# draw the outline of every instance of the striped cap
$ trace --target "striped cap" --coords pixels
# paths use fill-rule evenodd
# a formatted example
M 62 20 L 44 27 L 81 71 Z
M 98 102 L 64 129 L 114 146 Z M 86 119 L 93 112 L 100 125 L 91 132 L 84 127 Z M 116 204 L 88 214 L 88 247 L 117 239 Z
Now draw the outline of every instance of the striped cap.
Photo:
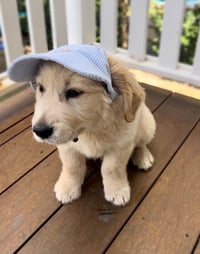
M 78 73 L 83 76 L 105 83 L 107 86 L 107 90 L 111 98 L 114 99 L 117 97 L 118 93 L 113 89 L 111 78 L 109 66 L 106 55 L 104 50 L 100 47 L 89 45 L 66 45 L 52 50 L 48 52 L 35 54 L 25 55 L 18 58 L 12 63 L 8 69 L 8 74 L 9 78 L 17 82 L 34 82 L 41 62 L 46 61 L 52 61 L 57 63 L 72 71 Z

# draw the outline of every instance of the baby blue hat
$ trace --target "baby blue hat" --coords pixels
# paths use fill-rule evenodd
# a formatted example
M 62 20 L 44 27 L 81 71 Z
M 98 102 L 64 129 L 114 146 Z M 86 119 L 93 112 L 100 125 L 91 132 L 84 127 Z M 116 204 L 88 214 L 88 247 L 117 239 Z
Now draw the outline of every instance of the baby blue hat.
M 25 55 L 18 58 L 9 66 L 8 70 L 8 74 L 9 78 L 17 82 L 29 82 L 34 83 L 37 72 L 41 62 L 46 61 L 52 61 L 57 63 L 74 72 L 78 73 L 83 76 L 105 83 L 107 86 L 107 90 L 111 98 L 114 99 L 117 97 L 118 93 L 113 89 L 111 78 L 109 66 L 106 55 L 104 50 L 100 47 L 89 45 L 65 45 L 45 53 L 41 53 L 35 54 Z

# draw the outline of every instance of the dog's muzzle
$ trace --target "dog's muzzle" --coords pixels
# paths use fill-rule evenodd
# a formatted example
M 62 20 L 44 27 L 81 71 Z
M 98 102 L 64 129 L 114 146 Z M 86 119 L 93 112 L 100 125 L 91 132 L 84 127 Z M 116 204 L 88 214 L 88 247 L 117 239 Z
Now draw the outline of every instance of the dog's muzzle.
M 69 139 L 69 140 L 62 139 L 60 140 L 54 140 L 52 139 L 53 137 L 54 128 L 46 124 L 42 123 L 37 123 L 39 124 L 34 125 L 32 129 L 34 134 L 42 140 L 46 141 L 48 143 L 53 144 L 57 144 L 66 143 L 66 142 L 71 140 L 75 143 L 79 141 L 79 140 L 78 136 L 74 136 L 70 138 Z
M 34 126 L 33 127 L 33 132 L 39 137 L 44 140 L 45 139 L 46 139 L 50 138 L 53 133 L 53 127 L 51 127 L 45 124 L 38 124 Z

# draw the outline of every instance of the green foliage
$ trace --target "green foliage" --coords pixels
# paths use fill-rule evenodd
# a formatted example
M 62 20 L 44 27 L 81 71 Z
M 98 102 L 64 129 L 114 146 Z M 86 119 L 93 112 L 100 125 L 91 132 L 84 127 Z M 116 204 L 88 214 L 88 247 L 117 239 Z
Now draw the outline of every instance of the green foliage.
M 160 37 L 162 30 L 163 16 L 164 14 L 162 6 L 152 2 L 150 5 L 149 14 L 149 25 L 148 48 L 148 53 L 152 54 L 157 56 L 159 53 L 159 49 Z
M 130 9 L 130 0 L 118 0 L 118 47 L 121 47 L 127 49 L 128 47 L 128 31 L 129 27 Z
M 22 34 L 25 38 L 26 37 L 29 35 L 28 27 L 28 23 L 26 13 L 25 15 L 26 11 L 25 0 L 19 0 L 17 1 L 19 14 L 20 23 Z
M 17 3 L 18 3 L 18 7 L 20 23 L 21 30 L 24 44 L 30 44 L 29 33 L 28 22 L 26 12 L 26 5 L 25 0 L 18 0 Z M 45 21 L 46 25 L 46 29 L 48 46 L 49 49 L 52 48 L 52 37 L 50 19 L 49 1 L 50 0 L 44 0 Z
M 24 12 L 25 10 L 25 1 L 23 0 L 17 0 L 18 6 L 19 13 L 20 12 Z
M 182 62 L 192 64 L 196 46 L 197 39 L 199 31 L 200 25 L 200 4 L 197 4 L 194 9 L 187 11 L 186 15 L 185 16 L 183 27 L 183 32 L 181 38 L 181 42 L 180 61 Z
M 120 47 L 127 48 L 128 36 L 128 28 L 130 12 L 130 6 L 129 8 L 130 3 L 130 0 L 118 0 L 118 21 L 117 25 L 118 33 L 117 32 L 118 38 L 117 37 L 118 46 Z M 96 0 L 96 42 L 100 43 L 100 18 L 101 0 Z
M 99 44 L 100 40 L 100 0 L 96 0 L 96 42 L 98 42 Z
M 196 43 L 200 26 L 200 4 L 198 4 L 192 9 L 186 10 L 181 38 L 180 59 L 180 61 L 185 63 L 192 64 L 193 62 L 194 54 L 196 46 Z M 159 50 L 160 38 L 162 30 L 162 26 L 164 10 L 160 5 L 151 2 L 150 6 L 149 17 L 150 19 L 148 45 L 148 50 L 150 54 L 157 55 L 159 54 Z
M 48 48 L 51 49 L 53 48 L 52 39 L 51 23 L 50 18 L 50 11 L 49 0 L 45 0 L 44 3 L 45 18 L 46 28 L 47 40 Z

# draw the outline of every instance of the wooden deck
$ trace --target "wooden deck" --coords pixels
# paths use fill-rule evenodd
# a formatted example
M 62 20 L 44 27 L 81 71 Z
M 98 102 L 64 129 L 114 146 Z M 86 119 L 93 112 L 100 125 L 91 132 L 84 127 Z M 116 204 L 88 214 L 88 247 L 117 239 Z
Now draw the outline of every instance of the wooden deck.
M 112 254 L 200 254 L 200 101 L 174 94 L 167 91 L 145 86 L 147 93 L 147 103 L 154 113 L 157 123 L 157 135 L 150 146 L 156 160 L 152 169 L 147 173 L 138 170 L 130 163 L 128 167 L 129 180 L 132 188 L 132 196 L 131 201 L 126 207 L 116 207 L 105 201 L 103 196 L 102 183 L 99 170 L 101 164 L 97 161 L 88 161 L 88 174 L 84 184 L 81 198 L 69 205 L 62 205 L 56 201 L 53 191 L 53 187 L 59 175 L 61 166 L 55 147 L 37 143 L 33 140 L 30 123 L 34 105 L 28 105 L 8 119 L 0 123 L 1 162 L 0 167 L 0 253 L 4 254 L 9 253 L 87 254 L 107 253 Z

